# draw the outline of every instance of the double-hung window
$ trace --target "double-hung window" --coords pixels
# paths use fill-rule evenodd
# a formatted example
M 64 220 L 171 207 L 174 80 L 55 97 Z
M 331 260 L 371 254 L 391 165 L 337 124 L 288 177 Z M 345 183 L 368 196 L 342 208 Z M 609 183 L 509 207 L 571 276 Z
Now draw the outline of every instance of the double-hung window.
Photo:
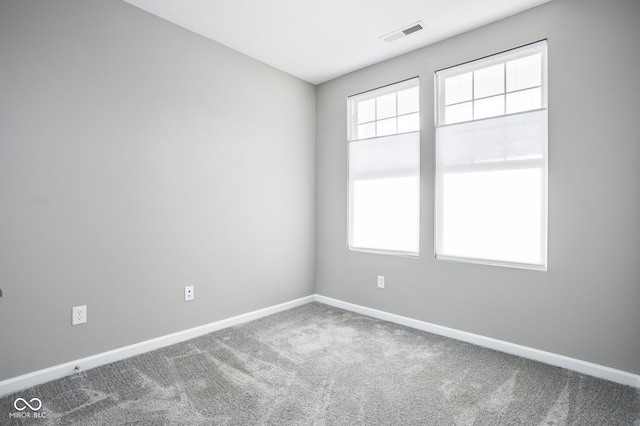
M 547 115 L 546 40 L 436 72 L 437 99 L 436 108 L 436 258 L 535 269 L 546 270 L 547 252 Z
M 355 250 L 417 256 L 419 251 L 419 204 L 420 158 L 419 79 L 415 78 L 395 84 L 353 96 L 349 98 L 349 193 L 348 248 Z

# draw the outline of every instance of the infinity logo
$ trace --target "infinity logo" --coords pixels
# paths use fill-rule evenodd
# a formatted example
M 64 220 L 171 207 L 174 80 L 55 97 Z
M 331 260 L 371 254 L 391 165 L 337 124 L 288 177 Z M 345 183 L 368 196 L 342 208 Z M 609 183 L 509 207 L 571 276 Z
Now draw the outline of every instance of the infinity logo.
M 14 402 L 14 408 L 19 411 L 24 411 L 28 406 L 31 410 L 36 411 L 41 410 L 42 404 L 41 400 L 37 398 L 33 398 L 28 401 L 30 402 L 28 402 L 23 398 L 17 398 Z M 33 402 L 33 405 L 29 404 Z

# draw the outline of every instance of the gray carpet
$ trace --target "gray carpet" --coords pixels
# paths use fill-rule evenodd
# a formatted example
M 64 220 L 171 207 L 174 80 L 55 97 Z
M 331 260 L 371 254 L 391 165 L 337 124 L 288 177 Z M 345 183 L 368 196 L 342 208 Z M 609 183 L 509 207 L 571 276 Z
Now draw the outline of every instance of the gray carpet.
M 0 399 L 0 424 L 75 425 L 380 425 L 640 425 L 640 390 L 367 317 L 317 303 L 313 303 L 252 322 L 210 334 L 179 344 L 63 378 Z M 45 419 L 16 419 L 9 416 L 16 412 L 13 403 L 18 398 L 40 398 Z

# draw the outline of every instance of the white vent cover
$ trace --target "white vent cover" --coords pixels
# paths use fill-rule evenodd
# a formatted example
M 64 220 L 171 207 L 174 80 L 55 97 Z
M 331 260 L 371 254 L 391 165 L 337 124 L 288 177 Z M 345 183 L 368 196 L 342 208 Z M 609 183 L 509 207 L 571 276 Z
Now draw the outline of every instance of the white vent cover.
M 381 36 L 384 41 L 391 42 L 407 36 L 416 32 L 424 29 L 424 25 L 422 21 L 419 21 L 385 35 Z

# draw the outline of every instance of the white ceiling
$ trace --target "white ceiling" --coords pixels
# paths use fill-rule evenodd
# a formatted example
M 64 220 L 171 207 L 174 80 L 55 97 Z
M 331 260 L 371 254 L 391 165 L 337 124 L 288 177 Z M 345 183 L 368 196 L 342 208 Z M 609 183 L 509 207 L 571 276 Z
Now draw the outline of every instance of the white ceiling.
M 123 0 L 135 6 L 309 82 L 318 84 L 363 67 L 388 59 L 534 7 L 551 0 L 289 0 Z M 425 29 L 390 43 L 380 37 L 405 27 L 422 20 Z

